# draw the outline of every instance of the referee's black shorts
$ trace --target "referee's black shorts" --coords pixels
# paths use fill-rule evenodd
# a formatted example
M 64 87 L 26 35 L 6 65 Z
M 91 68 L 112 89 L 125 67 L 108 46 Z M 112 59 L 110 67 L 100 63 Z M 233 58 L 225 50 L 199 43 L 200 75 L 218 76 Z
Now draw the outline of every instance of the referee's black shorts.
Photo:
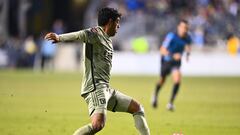
M 172 70 L 176 69 L 180 69 L 181 65 L 181 61 L 175 61 L 173 60 L 169 61 L 165 61 L 162 57 L 161 60 L 161 72 L 160 76 L 162 77 L 166 77 L 168 75 L 172 72 Z

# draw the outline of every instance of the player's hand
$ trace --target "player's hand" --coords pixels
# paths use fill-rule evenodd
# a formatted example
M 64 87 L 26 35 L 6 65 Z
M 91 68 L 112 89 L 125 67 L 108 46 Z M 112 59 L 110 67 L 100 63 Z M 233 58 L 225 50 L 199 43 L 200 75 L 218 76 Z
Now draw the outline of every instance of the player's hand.
M 187 51 L 186 57 L 186 61 L 189 62 L 190 53 L 188 52 Z
M 182 56 L 180 53 L 176 53 L 174 54 L 173 55 L 173 59 L 176 61 L 180 61 Z
M 186 62 L 189 62 L 189 56 L 186 56 Z
M 60 42 L 59 35 L 58 35 L 55 33 L 49 32 L 51 33 L 46 34 L 45 39 L 49 41 L 53 41 L 51 42 L 54 43 Z

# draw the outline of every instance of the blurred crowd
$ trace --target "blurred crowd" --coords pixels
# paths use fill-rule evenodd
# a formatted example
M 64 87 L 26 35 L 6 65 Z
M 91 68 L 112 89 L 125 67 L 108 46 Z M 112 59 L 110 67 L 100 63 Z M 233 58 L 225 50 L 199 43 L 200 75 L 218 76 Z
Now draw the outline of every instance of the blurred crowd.
M 39 68 L 43 70 L 46 68 L 49 70 L 53 69 L 54 64 L 53 60 L 57 50 L 56 46 L 51 43 L 50 41 L 44 40 L 44 37 L 47 32 L 46 30 L 43 30 L 41 34 L 40 32 L 38 37 L 35 37 L 31 35 L 27 36 L 24 40 L 16 36 L 13 36 L 1 44 L 0 49 L 0 57 L 2 58 L 0 61 L 0 67 L 3 66 L 11 68 L 17 68 L 15 67 L 22 68 Z M 51 31 L 55 33 L 60 34 L 64 33 L 64 25 L 62 21 L 63 20 L 56 20 L 53 25 Z
M 123 20 L 118 38 L 120 42 L 123 40 L 130 39 L 141 36 L 151 36 L 155 38 L 159 44 L 163 39 L 167 32 L 174 31 L 176 27 L 176 23 L 181 19 L 185 19 L 189 21 L 190 25 L 190 33 L 193 40 L 193 44 L 200 47 L 208 45 L 209 46 L 214 46 L 219 44 L 226 40 L 230 35 L 234 35 L 239 37 L 240 33 L 240 0 L 114 0 L 116 1 L 108 0 L 102 0 L 97 3 L 95 2 L 90 3 L 92 6 L 89 10 L 88 14 L 93 15 L 85 19 L 86 25 L 91 26 L 93 21 L 96 17 L 96 15 L 94 19 L 94 14 L 99 7 L 106 6 L 114 7 L 120 10 L 124 17 Z
M 85 15 L 81 21 L 83 25 L 73 29 L 87 28 L 96 25 L 97 12 L 99 8 L 106 6 L 117 8 L 123 15 L 121 23 L 121 28 L 114 40 L 113 38 L 115 50 L 120 51 L 137 51 L 142 52 L 157 51 L 167 32 L 171 31 L 175 31 L 178 20 L 185 19 L 189 21 L 190 27 L 190 33 L 192 37 L 194 45 L 201 48 L 205 46 L 215 47 L 218 45 L 226 45 L 226 41 L 227 41 L 233 38 L 237 40 L 231 40 L 231 43 L 238 44 L 238 47 L 232 45 L 239 53 L 240 21 L 240 0 L 89 0 L 91 1 L 83 0 L 80 2 L 76 0 L 71 0 L 80 3 L 85 3 L 85 6 L 80 6 L 81 10 L 71 10 L 76 14 L 71 14 L 72 17 L 79 18 L 77 11 L 82 11 Z M 73 31 L 63 23 L 69 22 L 64 15 L 63 19 L 53 18 L 55 22 L 47 24 L 52 24 L 52 26 L 48 26 L 36 35 L 28 34 L 23 37 L 16 35 L 12 36 L 10 35 L 7 40 L 3 40 L 0 36 L 0 66 L 15 68 L 16 67 L 33 67 L 37 65 L 43 69 L 47 67 L 53 68 L 52 62 L 57 51 L 56 46 L 51 45 L 51 42 L 43 40 L 43 37 L 47 31 L 52 31 L 59 34 L 66 32 Z M 44 9 L 44 6 L 36 6 L 40 1 L 35 1 L 35 8 L 39 10 L 39 8 Z M 80 51 L 76 51 L 76 56 L 80 57 Z M 77 24 L 73 20 L 71 24 Z M 65 14 L 71 11 L 64 11 Z M 87 8 L 83 12 L 83 7 Z M 46 9 L 50 11 L 55 9 Z M 20 0 L 29 2 L 28 0 Z M 70 5 L 67 9 L 71 9 Z M 0 17 L 0 23 L 1 21 L 1 15 Z

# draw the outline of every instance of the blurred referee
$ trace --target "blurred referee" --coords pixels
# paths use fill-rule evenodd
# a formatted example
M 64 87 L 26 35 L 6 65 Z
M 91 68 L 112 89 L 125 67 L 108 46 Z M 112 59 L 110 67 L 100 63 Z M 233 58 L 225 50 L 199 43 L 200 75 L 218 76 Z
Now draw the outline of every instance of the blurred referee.
M 191 45 L 191 39 L 188 33 L 189 25 L 187 21 L 185 20 L 180 20 L 177 26 L 177 31 L 175 32 L 169 32 L 165 38 L 161 47 L 160 46 L 161 60 L 161 70 L 160 79 L 157 83 L 152 98 L 152 106 L 157 109 L 158 103 L 158 94 L 165 81 L 167 76 L 171 73 L 172 75 L 173 82 L 172 95 L 171 95 L 169 103 L 167 105 L 167 109 L 171 111 L 175 110 L 174 109 L 174 105 L 173 104 L 177 94 L 179 90 L 181 79 L 181 73 L 180 69 L 181 65 L 181 59 L 184 52 L 186 52 L 186 58 L 187 62 L 189 59 L 191 48 L 190 43 Z

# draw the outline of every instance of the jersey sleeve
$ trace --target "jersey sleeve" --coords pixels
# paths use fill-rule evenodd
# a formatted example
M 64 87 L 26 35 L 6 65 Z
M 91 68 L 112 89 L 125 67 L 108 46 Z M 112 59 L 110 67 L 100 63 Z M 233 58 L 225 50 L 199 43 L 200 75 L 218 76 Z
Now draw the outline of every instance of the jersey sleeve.
M 75 41 L 87 42 L 88 37 L 87 30 L 80 30 L 80 31 L 68 33 L 59 35 L 60 42 L 64 42 Z
M 166 48 L 169 48 L 167 47 L 171 44 L 170 43 L 172 40 L 174 36 L 174 34 L 172 33 L 168 33 L 163 42 L 162 46 Z

